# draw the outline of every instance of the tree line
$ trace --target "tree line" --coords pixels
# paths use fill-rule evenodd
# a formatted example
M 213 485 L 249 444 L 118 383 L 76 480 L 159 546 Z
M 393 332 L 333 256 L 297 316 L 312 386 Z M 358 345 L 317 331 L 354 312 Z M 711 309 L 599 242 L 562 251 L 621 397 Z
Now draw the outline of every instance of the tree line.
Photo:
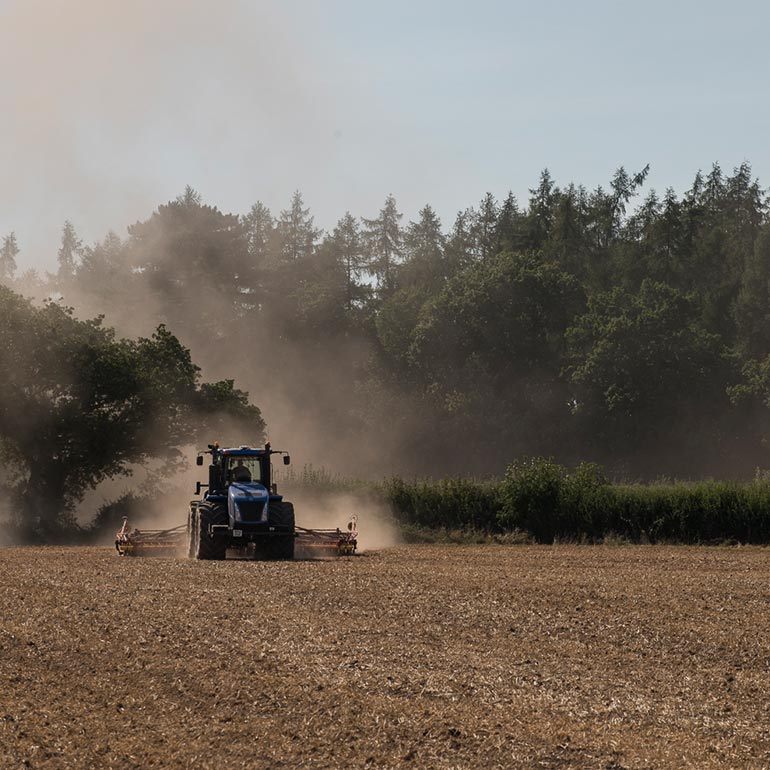
M 20 249 L 12 233 L 2 241 L 0 271 L 5 283 L 24 295 L 57 299 L 85 317 L 100 314 L 122 334 L 146 333 L 162 323 L 190 347 L 204 371 L 245 383 L 260 406 L 267 386 L 314 418 L 336 442 L 371 454 L 383 473 L 494 474 L 522 455 L 554 456 L 570 466 L 585 461 L 601 463 L 614 478 L 752 476 L 757 466 L 766 466 L 770 386 L 770 228 L 767 194 L 745 163 L 727 175 L 717 165 L 696 176 L 686 193 L 644 191 L 647 167 L 636 174 L 619 169 L 606 187 L 559 186 L 545 170 L 525 201 L 488 194 L 445 227 L 430 204 L 406 223 L 392 195 L 371 219 L 345 212 L 331 231 L 321 231 L 299 191 L 278 215 L 257 201 L 246 214 L 225 214 L 190 188 L 118 237 L 113 233 L 92 246 L 83 245 L 70 222 L 64 225 L 56 275 L 19 274 L 14 265 Z

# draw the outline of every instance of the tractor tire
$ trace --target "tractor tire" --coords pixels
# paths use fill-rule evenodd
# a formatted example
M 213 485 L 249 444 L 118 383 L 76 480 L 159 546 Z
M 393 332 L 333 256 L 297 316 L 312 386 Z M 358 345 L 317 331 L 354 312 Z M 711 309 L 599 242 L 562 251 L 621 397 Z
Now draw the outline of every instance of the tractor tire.
M 275 535 L 270 538 L 267 549 L 269 558 L 277 560 L 294 560 L 295 534 L 295 516 L 293 504 L 289 502 L 273 501 L 269 503 L 269 516 L 270 526 L 289 530 L 284 534 Z
M 194 550 L 192 557 L 199 560 L 225 560 L 228 539 L 226 535 L 220 534 L 213 535 L 209 534 L 209 526 L 214 525 L 226 525 L 230 522 L 225 504 L 205 501 L 198 506 L 196 525 L 193 529 L 194 533 L 194 543 L 190 546 Z

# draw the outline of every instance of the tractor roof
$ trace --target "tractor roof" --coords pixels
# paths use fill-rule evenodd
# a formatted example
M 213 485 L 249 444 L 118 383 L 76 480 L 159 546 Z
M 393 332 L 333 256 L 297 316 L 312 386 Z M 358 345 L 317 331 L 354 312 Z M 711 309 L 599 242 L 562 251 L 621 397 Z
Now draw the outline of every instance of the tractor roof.
M 266 450 L 263 448 L 253 448 L 245 446 L 230 448 L 225 448 L 220 450 L 221 454 L 229 456 L 256 456 L 265 454 Z

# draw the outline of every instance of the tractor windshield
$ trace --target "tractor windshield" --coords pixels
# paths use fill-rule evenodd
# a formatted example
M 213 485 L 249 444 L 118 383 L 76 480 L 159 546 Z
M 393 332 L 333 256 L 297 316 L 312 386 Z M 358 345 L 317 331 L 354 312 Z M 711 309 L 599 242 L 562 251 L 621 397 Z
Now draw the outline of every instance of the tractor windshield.
M 227 477 L 229 482 L 239 482 L 243 483 L 256 482 L 261 482 L 261 470 L 260 459 L 257 457 L 248 457 L 238 456 L 226 458 Z

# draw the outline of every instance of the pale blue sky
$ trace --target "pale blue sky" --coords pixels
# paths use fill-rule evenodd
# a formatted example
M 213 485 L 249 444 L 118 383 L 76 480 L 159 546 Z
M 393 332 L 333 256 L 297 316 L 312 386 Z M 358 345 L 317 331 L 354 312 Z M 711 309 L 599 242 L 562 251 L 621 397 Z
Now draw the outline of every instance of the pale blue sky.
M 300 188 L 319 225 L 329 230 L 348 208 L 354 215 L 374 216 L 388 193 L 395 194 L 406 221 L 431 202 L 449 229 L 457 210 L 476 203 L 487 190 L 502 198 L 510 189 L 523 200 L 545 166 L 559 183 L 605 184 L 620 164 L 633 171 L 652 164 L 647 188 L 686 190 L 697 170 L 718 162 L 728 171 L 747 159 L 763 186 L 770 186 L 769 6 L 760 2 L 503 2 L 403 2 L 187 0 L 0 0 L 0 235 L 15 230 L 23 251 L 21 265 L 53 268 L 62 221 L 69 217 L 87 243 L 142 218 L 190 184 L 223 210 L 244 213 L 259 198 L 277 213 Z

